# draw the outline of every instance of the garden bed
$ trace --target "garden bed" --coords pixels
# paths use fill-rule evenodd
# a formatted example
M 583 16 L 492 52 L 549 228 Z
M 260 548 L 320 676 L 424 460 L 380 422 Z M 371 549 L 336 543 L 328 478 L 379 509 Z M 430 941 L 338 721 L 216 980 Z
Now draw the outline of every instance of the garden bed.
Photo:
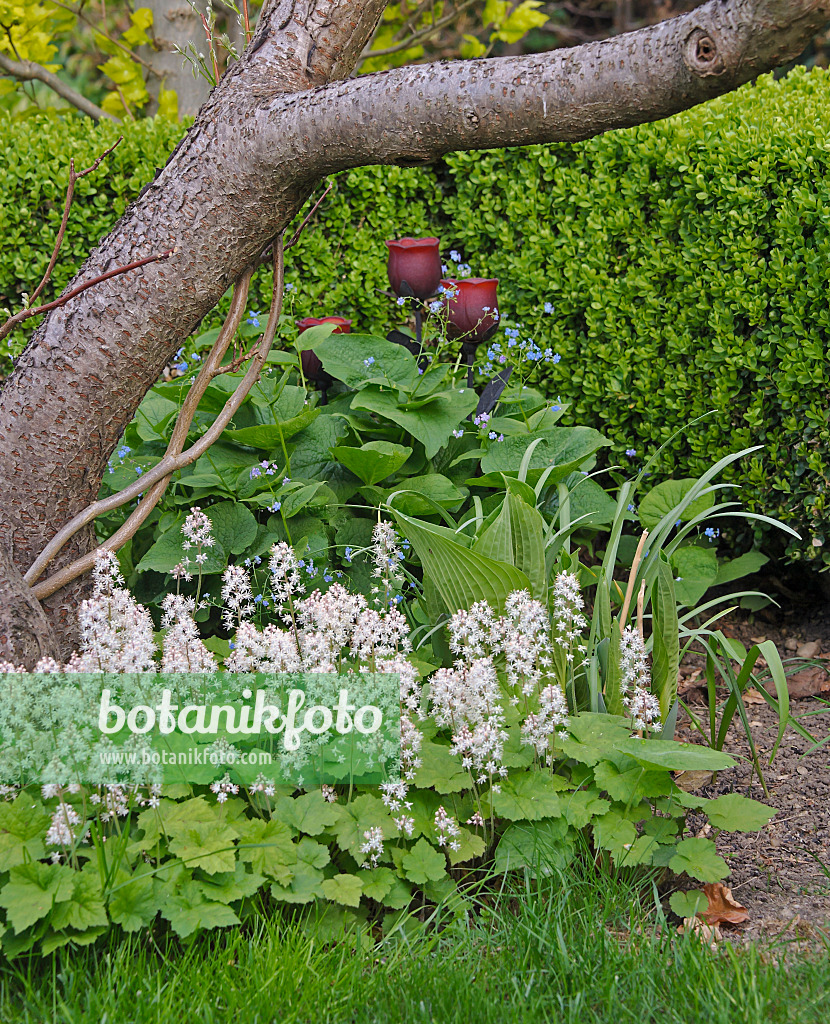
M 734 791 L 755 798 L 777 809 L 776 817 L 760 831 L 750 834 L 722 833 L 716 846 L 731 868 L 729 883 L 736 899 L 749 910 L 749 921 L 731 936 L 767 941 L 779 934 L 788 938 L 816 938 L 816 930 L 830 928 L 830 748 L 826 745 L 809 753 L 810 742 L 788 730 L 771 766 L 766 767 L 778 733 L 777 715 L 750 691 L 747 702 L 750 723 L 762 762 L 769 791 L 766 795 L 748 760 L 719 774 L 714 783 L 697 792 L 710 798 Z M 773 641 L 787 666 L 792 714 L 819 740 L 830 734 L 830 707 L 827 703 L 830 674 L 822 663 L 830 652 L 830 607 L 815 594 L 802 603 L 779 596 L 781 608 L 770 607 L 752 618 L 741 613 L 724 621 L 723 632 L 747 645 L 769 639 Z M 700 687 L 702 658 L 690 654 L 681 669 L 691 710 L 700 719 L 709 713 Z M 749 758 L 749 748 L 738 719 L 734 720 L 724 748 L 738 757 Z M 678 726 L 677 739 L 694 739 L 697 734 L 684 714 Z M 799 651 L 815 651 L 800 667 L 796 659 Z

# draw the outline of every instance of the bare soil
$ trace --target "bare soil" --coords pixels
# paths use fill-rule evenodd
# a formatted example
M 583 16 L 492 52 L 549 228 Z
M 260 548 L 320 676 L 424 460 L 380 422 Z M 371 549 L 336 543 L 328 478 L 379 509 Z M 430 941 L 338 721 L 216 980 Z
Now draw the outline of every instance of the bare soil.
M 712 797 L 735 791 L 766 803 L 778 811 L 770 824 L 758 833 L 722 833 L 717 840 L 718 851 L 728 862 L 732 873 L 727 882 L 737 900 L 749 910 L 750 920 L 731 936 L 749 939 L 817 940 L 830 934 L 830 602 L 814 592 L 806 602 L 782 600 L 782 610 L 766 609 L 761 616 L 738 615 L 723 622 L 724 634 L 740 639 L 745 645 L 772 639 L 785 662 L 793 716 L 818 740 L 827 739 L 825 745 L 812 749 L 814 745 L 789 728 L 771 766 L 769 761 L 778 731 L 777 714 L 750 691 L 747 707 L 752 731 L 769 791 L 766 795 L 749 761 L 749 746 L 737 715 L 728 734 L 725 749 L 741 759 L 737 767 L 720 773 L 713 782 L 697 792 Z M 690 653 L 681 668 L 681 690 L 692 711 L 703 721 L 709 721 L 704 691 L 700 687 L 703 659 Z M 677 739 L 701 739 L 685 714 L 678 723 Z

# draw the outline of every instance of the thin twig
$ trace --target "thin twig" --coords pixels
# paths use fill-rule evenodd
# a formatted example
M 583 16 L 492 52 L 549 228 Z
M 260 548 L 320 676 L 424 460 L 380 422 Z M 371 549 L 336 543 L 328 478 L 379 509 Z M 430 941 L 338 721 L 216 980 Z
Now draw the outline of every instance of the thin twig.
M 643 549 L 649 534 L 648 530 L 644 530 L 640 539 L 630 571 L 626 592 L 619 622 L 620 633 L 623 633 L 628 614 L 628 610 L 633 596 L 633 590 L 637 573 L 642 556 Z
M 230 308 L 220 333 L 200 371 L 190 388 L 179 413 L 165 455 L 172 457 L 179 455 L 184 448 L 190 427 L 202 397 L 215 376 L 228 347 L 238 328 L 245 310 L 253 271 L 248 269 L 237 281 Z M 115 533 L 100 546 L 106 550 L 117 551 L 133 536 L 150 514 L 164 493 L 171 479 L 172 473 L 151 486 L 128 518 Z M 94 566 L 95 550 L 76 560 L 39 586 L 43 589 L 47 588 L 60 575 L 64 585 Z M 53 558 L 77 531 L 64 528 L 52 541 L 50 545 L 33 565 L 30 571 L 38 570 L 38 562 L 49 553 Z
M 246 46 L 250 43 L 253 34 L 251 29 L 248 5 L 248 0 L 242 0 L 243 15 Z
M 313 216 L 334 186 L 334 182 L 330 182 L 324 192 L 316 202 L 301 223 L 288 242 L 283 246 L 285 252 L 297 243 L 301 234 L 310 221 Z M 258 266 L 265 262 L 269 257 L 270 247 L 263 252 L 258 261 Z
M 382 49 L 364 51 L 357 62 L 356 68 L 361 66 L 367 60 L 378 57 L 390 55 L 424 42 L 457 19 L 459 15 L 473 4 L 476 0 L 468 0 L 466 2 L 442 19 L 414 33 L 399 43 Z
M 303 231 L 326 197 L 334 186 L 334 182 L 330 182 L 324 192 L 311 209 L 284 247 L 287 250 L 295 245 Z
M 135 122 L 136 118 L 128 103 L 120 86 L 118 83 L 114 83 L 115 89 L 129 118 Z
M 73 13 L 74 14 L 92 28 L 94 33 L 100 35 L 113 45 L 119 48 L 124 52 L 132 59 L 147 69 L 149 73 L 159 77 L 164 77 L 153 68 L 151 64 L 142 58 L 131 49 L 115 37 L 111 36 L 100 28 L 83 13 L 82 9 L 75 9 L 60 0 L 51 0 L 55 5 Z
M 176 471 L 196 461 L 221 435 L 259 377 L 275 337 L 281 312 L 284 288 L 284 255 L 281 236 L 274 245 L 274 288 L 268 321 L 263 336 L 244 377 L 208 430 L 189 449 L 178 454 L 167 454 L 136 481 L 119 493 L 93 503 L 67 523 L 49 543 L 24 576 L 25 580 L 32 585 L 68 540 L 80 529 L 99 515 L 122 506 L 146 491 L 148 500 L 156 485 L 164 481 Z M 32 588 L 35 598 L 43 600 L 91 568 L 95 560 L 95 552 L 90 552 Z M 216 355 L 211 351 L 209 372 L 202 378 L 201 371 L 198 379 L 206 380 L 215 375 Z M 173 435 L 178 439 L 183 431 L 186 437 L 187 429 L 182 420 L 182 427 L 178 421 Z M 123 544 L 128 538 L 124 525 L 118 533 Z M 102 546 L 111 550 L 114 537 Z M 233 332 L 228 331 L 228 343 Z
M 75 172 L 74 165 L 74 158 L 70 158 L 69 169 L 69 180 L 64 210 L 52 255 L 42 280 L 34 292 L 29 298 L 27 305 L 30 306 L 42 291 L 50 279 L 53 270 L 64 238 L 71 206 L 73 201 L 75 185 L 77 181 L 95 171 L 101 163 L 123 140 L 123 136 L 119 136 L 118 140 L 108 149 L 97 158 L 91 166 L 80 172 Z
M 177 247 L 165 252 L 140 259 L 102 274 L 78 286 L 63 296 L 49 303 L 33 308 L 23 310 L 8 319 L 0 328 L 0 340 L 6 337 L 16 325 L 28 319 L 64 305 L 81 293 L 105 281 L 151 263 L 165 260 L 178 251 Z

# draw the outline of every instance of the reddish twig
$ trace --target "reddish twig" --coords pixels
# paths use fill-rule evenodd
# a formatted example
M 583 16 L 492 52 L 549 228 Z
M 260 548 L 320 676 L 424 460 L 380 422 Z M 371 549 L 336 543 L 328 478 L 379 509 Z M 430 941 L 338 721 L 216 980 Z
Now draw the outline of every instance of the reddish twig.
M 79 294 L 100 283 L 151 263 L 167 259 L 179 250 L 174 248 L 162 253 L 140 259 L 97 276 L 73 289 L 65 295 L 54 301 L 35 308 L 29 308 L 21 311 L 8 319 L 0 328 L 0 340 L 6 337 L 16 325 L 34 316 L 47 312 L 64 305 Z
M 244 25 L 246 46 L 250 43 L 253 34 L 251 30 L 248 4 L 248 0 L 242 0 L 242 5 Z
M 334 186 L 334 182 L 330 182 L 324 192 L 315 203 L 289 240 L 283 247 L 285 251 L 297 244 L 300 236 L 311 219 Z M 262 254 L 259 259 L 257 265 L 260 265 L 270 258 L 271 248 L 270 245 Z
M 311 209 L 294 233 L 291 238 L 285 245 L 286 250 L 294 246 L 305 228 L 324 200 L 334 186 L 334 182 L 330 182 L 324 192 Z
M 52 255 L 42 280 L 28 301 L 29 307 L 40 294 L 50 279 L 63 241 L 74 196 L 75 185 L 77 181 L 95 171 L 101 163 L 124 139 L 121 135 L 114 144 L 97 158 L 89 168 L 76 173 L 74 167 L 74 158 L 70 158 L 69 169 L 69 180 L 64 210 Z
M 274 247 L 274 289 L 268 322 L 245 376 L 208 429 L 188 450 L 182 451 L 188 428 L 207 384 L 219 372 L 227 372 L 227 368 L 219 368 L 219 364 L 241 318 L 250 278 L 250 271 L 239 280 L 243 286 L 234 297 L 231 313 L 203 368 L 186 399 L 165 456 L 132 484 L 118 493 L 92 503 L 61 528 L 24 576 L 38 599 L 43 600 L 94 566 L 95 552 L 91 551 L 40 583 L 34 583 L 71 537 L 99 515 L 119 507 L 144 493 L 144 497 L 125 524 L 101 547 L 115 551 L 134 534 L 161 496 L 171 475 L 178 470 L 196 461 L 221 435 L 259 377 L 275 337 L 282 307 L 284 275 L 283 247 L 279 238 Z

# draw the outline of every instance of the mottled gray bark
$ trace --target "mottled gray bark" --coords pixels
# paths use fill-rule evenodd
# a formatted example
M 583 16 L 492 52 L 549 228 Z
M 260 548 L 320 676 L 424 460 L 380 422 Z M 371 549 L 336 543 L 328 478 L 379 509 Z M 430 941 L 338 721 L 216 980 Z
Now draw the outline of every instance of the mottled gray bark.
M 107 459 L 136 407 L 182 340 L 292 217 L 322 174 L 367 163 L 427 163 L 447 151 L 587 138 L 605 130 L 659 119 L 729 90 L 794 57 L 830 13 L 830 0 L 714 0 L 683 17 L 606 41 L 541 55 L 409 67 L 344 82 L 376 24 L 386 0 L 319 0 L 309 6 L 289 0 L 273 0 L 263 8 L 256 35 L 241 61 L 230 69 L 167 164 L 87 260 L 77 281 L 131 260 L 177 247 L 178 255 L 88 291 L 47 317 L 0 393 L 0 543 L 13 544 L 17 566 L 25 570 L 55 530 L 96 497 Z M 45 602 L 64 646 L 72 644 L 71 625 L 79 590 L 76 584 Z M 78 537 L 51 568 L 57 569 L 91 544 L 91 532 Z
M 42 657 L 59 657 L 59 645 L 53 628 L 39 602 L 34 598 L 6 549 L 0 544 L 0 660 L 10 657 L 15 665 L 31 669 Z

